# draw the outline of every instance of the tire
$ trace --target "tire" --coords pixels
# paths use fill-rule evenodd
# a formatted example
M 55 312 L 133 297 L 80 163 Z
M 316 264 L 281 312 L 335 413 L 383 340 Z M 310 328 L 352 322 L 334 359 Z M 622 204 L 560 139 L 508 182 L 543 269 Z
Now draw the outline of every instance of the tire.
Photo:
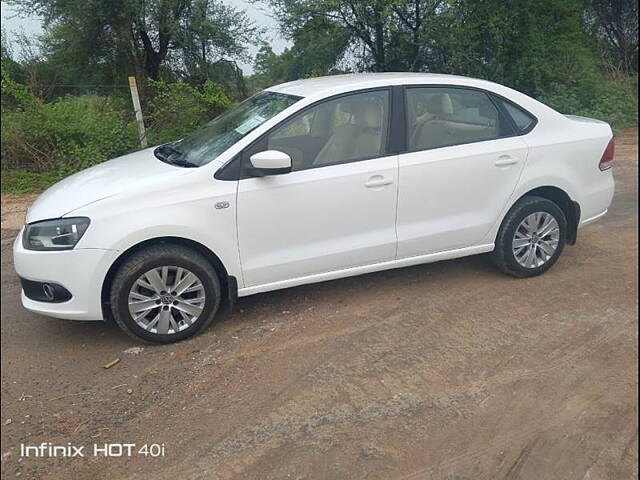
M 119 267 L 112 283 L 110 293 L 111 307 L 114 319 L 120 328 L 135 339 L 156 343 L 170 343 L 182 340 L 202 332 L 212 323 L 220 305 L 221 295 L 220 281 L 214 269 L 205 257 L 193 250 L 175 245 L 164 244 L 150 247 L 135 253 Z
M 536 196 L 526 196 L 521 199 L 509 210 L 502 223 L 495 242 L 495 249 L 492 255 L 493 262 L 499 270 L 508 275 L 519 278 L 532 277 L 543 273 L 553 266 L 561 254 L 566 243 L 567 229 L 567 222 L 565 214 L 557 204 L 550 200 Z M 539 228 L 536 236 L 528 227 L 537 225 L 544 226 L 550 217 L 557 223 L 557 231 L 551 221 L 545 228 Z M 548 228 L 553 228 L 553 235 L 543 235 Z M 535 259 L 529 254 L 533 248 Z M 555 243 L 555 248 L 551 254 L 552 247 Z

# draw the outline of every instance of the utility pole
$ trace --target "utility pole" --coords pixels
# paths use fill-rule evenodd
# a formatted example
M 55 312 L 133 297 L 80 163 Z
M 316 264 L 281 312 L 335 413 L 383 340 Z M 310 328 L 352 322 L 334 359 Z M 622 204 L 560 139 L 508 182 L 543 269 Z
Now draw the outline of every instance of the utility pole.
M 135 114 L 139 135 L 139 139 L 141 147 L 146 148 L 147 146 L 147 141 L 145 127 L 138 92 L 136 80 L 137 79 L 133 76 L 128 77 L 131 95 L 133 103 Z

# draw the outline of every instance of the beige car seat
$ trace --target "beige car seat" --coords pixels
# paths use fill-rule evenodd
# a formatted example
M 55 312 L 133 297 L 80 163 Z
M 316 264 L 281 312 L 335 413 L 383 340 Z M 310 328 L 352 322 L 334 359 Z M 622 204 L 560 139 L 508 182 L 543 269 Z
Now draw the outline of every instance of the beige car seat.
M 313 162 L 314 167 L 351 160 L 376 156 L 380 154 L 382 143 L 382 105 L 370 99 L 364 99 L 356 103 L 351 104 L 352 123 L 337 128 L 320 151 Z
M 416 125 L 410 139 L 410 145 L 411 150 L 419 150 L 433 148 L 442 145 L 448 135 L 448 129 L 447 120 L 453 113 L 453 106 L 450 95 L 443 93 L 433 95 L 428 99 L 426 107 L 427 113 L 417 120 Z M 427 117 L 429 120 L 422 120 Z
M 438 94 L 429 99 L 427 107 L 428 112 L 433 118 L 424 122 L 418 122 L 410 141 L 410 150 L 421 150 L 450 145 L 457 145 L 499 138 L 500 128 L 496 110 L 488 105 L 482 105 L 476 108 L 476 113 L 468 113 L 472 118 L 465 118 L 464 112 L 455 112 L 462 115 L 461 119 L 453 116 L 453 107 L 449 94 Z

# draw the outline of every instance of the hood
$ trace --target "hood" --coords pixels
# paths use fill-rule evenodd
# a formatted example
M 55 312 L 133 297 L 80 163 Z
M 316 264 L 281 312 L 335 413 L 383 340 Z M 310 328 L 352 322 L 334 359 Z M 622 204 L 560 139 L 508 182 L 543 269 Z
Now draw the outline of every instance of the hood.
M 81 207 L 135 188 L 140 188 L 150 183 L 169 176 L 186 174 L 190 169 L 169 165 L 157 159 L 153 153 L 153 147 L 126 155 L 97 165 L 77 173 L 55 184 L 39 196 L 27 212 L 26 223 L 42 220 L 61 217 Z

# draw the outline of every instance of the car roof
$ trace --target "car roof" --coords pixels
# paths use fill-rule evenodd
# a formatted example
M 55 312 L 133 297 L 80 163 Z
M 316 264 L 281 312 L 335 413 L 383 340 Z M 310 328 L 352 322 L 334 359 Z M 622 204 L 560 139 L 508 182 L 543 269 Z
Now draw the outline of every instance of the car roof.
M 399 72 L 386 72 L 384 73 L 355 73 L 302 79 L 280 84 L 267 88 L 267 90 L 282 93 L 303 97 L 322 97 L 354 90 L 404 84 L 441 84 L 464 85 L 483 87 L 496 86 L 492 82 L 461 76 L 431 73 Z
M 398 72 L 387 72 L 383 73 L 357 73 L 318 77 L 293 81 L 267 88 L 266 90 L 303 97 L 304 101 L 296 103 L 309 104 L 336 95 L 372 88 L 379 88 L 397 85 L 445 85 L 476 88 L 497 94 L 505 98 L 531 113 L 539 119 L 545 117 L 550 125 L 554 124 L 547 119 L 554 117 L 559 122 L 563 122 L 566 118 L 546 105 L 522 93 L 503 85 L 485 80 L 462 76 L 432 73 Z

